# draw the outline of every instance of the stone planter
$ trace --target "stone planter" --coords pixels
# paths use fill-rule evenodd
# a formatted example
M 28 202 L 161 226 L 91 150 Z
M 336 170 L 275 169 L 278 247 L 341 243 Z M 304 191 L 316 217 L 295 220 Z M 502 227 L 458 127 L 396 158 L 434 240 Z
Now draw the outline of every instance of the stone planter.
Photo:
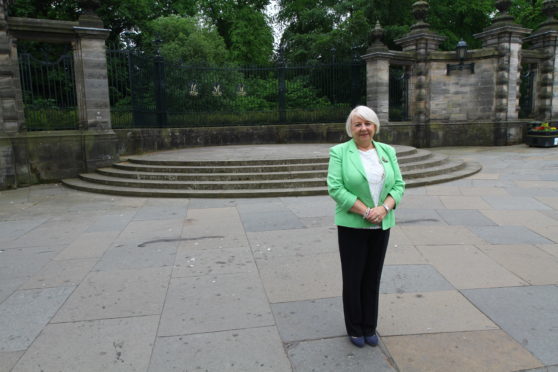
M 528 130 L 526 138 L 526 144 L 532 147 L 554 147 L 558 146 L 558 130 L 554 131 L 540 131 Z

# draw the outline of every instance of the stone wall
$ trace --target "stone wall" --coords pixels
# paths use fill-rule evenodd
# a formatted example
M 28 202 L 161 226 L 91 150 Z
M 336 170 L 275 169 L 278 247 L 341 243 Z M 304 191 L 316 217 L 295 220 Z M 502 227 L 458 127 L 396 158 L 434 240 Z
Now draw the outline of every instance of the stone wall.
M 494 101 L 496 72 L 495 68 L 497 63 L 495 58 L 487 59 L 473 59 L 469 61 L 475 63 L 475 73 L 473 74 L 469 71 L 452 71 L 448 76 L 447 71 L 447 64 L 456 62 L 445 60 L 432 62 L 430 69 L 431 80 L 430 115 L 430 120 L 451 122 L 466 121 L 489 121 L 493 119 L 495 105 Z

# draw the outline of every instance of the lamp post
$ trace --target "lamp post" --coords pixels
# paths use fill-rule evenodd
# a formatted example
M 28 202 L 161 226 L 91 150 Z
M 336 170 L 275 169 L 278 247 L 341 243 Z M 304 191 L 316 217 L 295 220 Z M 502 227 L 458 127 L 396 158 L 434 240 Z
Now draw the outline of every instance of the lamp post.
M 459 64 L 447 64 L 447 75 L 449 75 L 451 70 L 459 70 L 461 71 L 465 69 L 469 69 L 474 74 L 474 63 L 465 64 L 464 61 L 466 59 L 468 46 L 466 42 L 462 39 L 456 44 L 456 54 L 458 61 L 459 59 Z

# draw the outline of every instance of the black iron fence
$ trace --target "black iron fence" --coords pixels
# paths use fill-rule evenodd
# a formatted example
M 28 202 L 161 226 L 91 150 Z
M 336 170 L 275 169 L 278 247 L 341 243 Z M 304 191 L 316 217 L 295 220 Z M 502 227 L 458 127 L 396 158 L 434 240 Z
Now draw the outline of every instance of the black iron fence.
M 409 120 L 408 109 L 408 90 L 409 74 L 405 66 L 391 66 L 389 74 L 389 121 L 405 121 Z
M 160 57 L 146 57 L 127 51 L 108 51 L 108 71 L 111 96 L 112 118 L 113 127 L 177 127 L 322 122 L 334 122 L 343 121 L 350 107 L 366 101 L 366 77 L 365 64 L 361 61 L 343 64 L 325 64 L 309 66 L 290 66 L 279 64 L 274 66 L 242 68 L 236 67 L 215 67 L 195 66 L 166 62 Z
M 107 54 L 107 66 L 112 122 L 114 128 L 149 127 L 179 127 L 337 122 L 343 122 L 352 106 L 366 103 L 366 65 L 361 59 L 346 63 L 319 64 L 307 66 L 293 66 L 281 64 L 263 67 L 222 67 L 192 66 L 164 61 L 161 57 L 144 56 L 131 51 L 109 50 Z M 33 130 L 77 129 L 78 123 L 73 61 L 71 54 L 62 56 L 55 62 L 41 61 L 23 52 L 19 57 L 20 73 L 27 129 Z M 407 120 L 407 75 L 402 69 L 392 69 L 390 73 L 390 121 Z
M 534 114 L 533 104 L 533 100 L 534 82 L 536 74 L 537 68 L 537 64 L 523 64 L 520 77 L 520 94 L 519 103 L 520 109 L 518 114 L 520 119 L 529 118 L 533 118 Z
M 71 54 L 61 56 L 57 61 L 50 62 L 39 60 L 27 53 L 21 53 L 18 57 L 19 61 L 20 77 L 27 130 L 49 130 L 76 129 L 78 124 L 74 75 L 73 59 Z

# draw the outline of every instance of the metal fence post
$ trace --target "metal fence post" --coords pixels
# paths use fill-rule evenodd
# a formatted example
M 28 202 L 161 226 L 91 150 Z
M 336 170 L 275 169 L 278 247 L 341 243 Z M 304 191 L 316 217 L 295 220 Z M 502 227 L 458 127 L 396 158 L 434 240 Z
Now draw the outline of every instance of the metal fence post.
M 157 53 L 154 60 L 155 74 L 154 73 L 155 98 L 157 118 L 157 124 L 161 127 L 167 127 L 167 118 L 166 99 L 165 95 L 166 91 L 164 59 L 160 54 L 157 47 Z
M 133 74 L 133 64 L 132 59 L 133 55 L 131 51 L 127 51 L 128 73 L 129 84 L 130 88 L 130 94 L 132 114 L 132 122 L 134 127 L 140 126 L 140 115 L 139 104 L 136 95 L 136 87 L 134 83 L 135 80 Z
M 357 47 L 353 47 L 353 57 L 351 67 L 351 107 L 356 107 L 359 102 L 359 58 L 360 58 L 357 52 Z
M 278 73 L 278 99 L 279 121 L 280 123 L 284 123 L 287 121 L 286 114 L 286 81 L 285 76 L 286 68 L 283 51 L 281 50 L 279 58 Z

